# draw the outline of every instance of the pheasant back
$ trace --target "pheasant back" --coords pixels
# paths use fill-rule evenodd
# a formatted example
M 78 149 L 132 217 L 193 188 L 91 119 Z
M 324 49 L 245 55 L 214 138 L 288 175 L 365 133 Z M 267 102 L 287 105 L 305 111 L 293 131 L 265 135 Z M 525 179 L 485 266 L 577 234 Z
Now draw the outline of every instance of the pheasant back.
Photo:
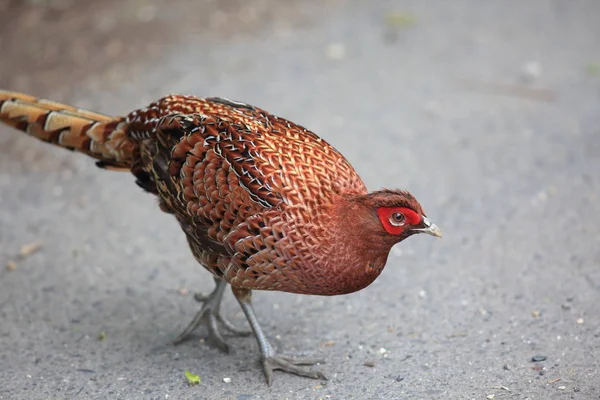
M 332 202 L 346 194 L 367 194 L 366 187 L 347 160 L 324 140 L 305 128 L 253 106 L 224 99 L 171 95 L 122 117 L 111 117 L 13 92 L 0 92 L 0 120 L 44 141 L 84 153 L 98 159 L 101 167 L 128 168 L 137 178 L 137 183 L 147 191 L 158 196 L 161 209 L 175 216 L 183 229 L 196 259 L 213 274 L 240 288 L 315 294 L 336 294 L 348 291 L 335 282 L 339 278 L 325 268 L 329 254 L 326 243 L 332 239 L 328 227 Z
M 186 96 L 167 96 L 143 110 L 131 112 L 126 120 L 130 125 L 130 136 L 141 140 L 141 170 L 150 172 L 149 180 L 141 183 L 158 193 L 162 210 L 175 215 L 186 234 L 195 257 L 216 276 L 240 288 L 322 294 L 325 287 L 336 288 L 327 284 L 329 271 L 321 270 L 326 253 L 318 250 L 329 237 L 327 230 L 327 207 L 339 196 L 345 193 L 367 193 L 364 184 L 344 157 L 317 135 L 298 125 L 253 106 L 219 98 L 202 99 Z

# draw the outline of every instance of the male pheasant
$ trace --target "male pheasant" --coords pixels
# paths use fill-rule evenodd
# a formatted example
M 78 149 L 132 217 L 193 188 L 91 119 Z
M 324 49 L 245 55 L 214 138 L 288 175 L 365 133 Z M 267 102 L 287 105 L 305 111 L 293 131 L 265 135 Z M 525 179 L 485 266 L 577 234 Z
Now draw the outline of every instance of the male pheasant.
M 99 167 L 132 172 L 143 189 L 157 196 L 162 210 L 175 216 L 184 231 L 194 256 L 214 277 L 217 286 L 210 295 L 196 298 L 204 304 L 189 326 L 175 341 L 182 342 L 201 324 L 206 323 L 210 340 L 226 352 L 227 347 L 218 325 L 242 334 L 220 315 L 220 303 L 228 282 L 257 339 L 266 381 L 271 385 L 274 368 L 312 378 L 325 378 L 323 373 L 299 366 L 314 364 L 315 360 L 303 359 L 277 354 L 263 332 L 255 316 L 251 302 L 251 290 L 268 290 L 317 295 L 335 295 L 351 293 L 366 287 L 383 271 L 391 246 L 418 232 L 441 237 L 441 232 L 426 216 L 419 202 L 406 190 L 382 190 L 368 193 L 363 182 L 348 161 L 327 142 L 303 127 L 250 105 L 225 99 L 170 95 L 123 117 L 112 117 L 10 91 L 0 91 L 0 121 L 44 141 L 86 154 L 96 159 Z

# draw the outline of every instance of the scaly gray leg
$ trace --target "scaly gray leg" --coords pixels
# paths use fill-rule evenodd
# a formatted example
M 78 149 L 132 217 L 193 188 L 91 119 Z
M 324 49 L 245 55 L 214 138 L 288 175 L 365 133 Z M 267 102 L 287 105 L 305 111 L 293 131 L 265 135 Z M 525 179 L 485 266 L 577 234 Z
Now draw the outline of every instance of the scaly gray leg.
M 208 331 L 208 340 L 213 343 L 224 352 L 228 352 L 229 348 L 222 335 L 219 329 L 218 323 L 220 322 L 226 329 L 237 335 L 248 335 L 252 331 L 238 329 L 221 315 L 220 309 L 221 301 L 228 282 L 215 277 L 216 288 L 209 295 L 205 296 L 197 294 L 193 297 L 204 305 L 185 330 L 174 340 L 174 344 L 179 344 L 189 338 L 195 329 L 197 329 L 202 323 L 206 324 Z
M 271 385 L 273 378 L 273 371 L 277 369 L 287 372 L 315 379 L 327 379 L 325 375 L 319 371 L 312 371 L 298 366 L 301 365 L 311 365 L 324 362 L 322 360 L 307 358 L 298 358 L 290 356 L 279 355 L 267 339 L 262 330 L 254 312 L 251 301 L 251 291 L 246 289 L 240 289 L 232 286 L 233 292 L 241 307 L 244 312 L 257 340 L 261 355 L 261 361 L 267 384 Z

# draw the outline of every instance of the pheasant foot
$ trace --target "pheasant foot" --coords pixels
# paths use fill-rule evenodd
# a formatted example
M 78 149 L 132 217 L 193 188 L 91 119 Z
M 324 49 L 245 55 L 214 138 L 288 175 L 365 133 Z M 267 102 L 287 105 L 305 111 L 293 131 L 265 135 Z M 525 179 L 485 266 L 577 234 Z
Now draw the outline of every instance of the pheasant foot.
M 322 379 L 327 380 L 327 378 L 322 372 L 301 367 L 301 365 L 311 365 L 324 362 L 322 360 L 310 358 L 303 358 L 278 354 L 266 337 L 259 324 L 254 312 L 251 301 L 251 291 L 232 287 L 234 294 L 246 316 L 258 342 L 264 374 L 268 385 L 272 384 L 274 370 L 280 370 L 298 375 L 315 379 Z
M 223 280 L 215 278 L 216 286 L 214 290 L 207 296 L 197 294 L 193 297 L 203 304 L 201 309 L 196 315 L 187 327 L 173 342 L 177 345 L 190 338 L 193 332 L 201 325 L 206 325 L 208 332 L 207 338 L 209 342 L 215 345 L 224 352 L 229 353 L 229 348 L 221 332 L 220 325 L 234 335 L 243 336 L 249 335 L 252 331 L 240 329 L 236 327 L 224 317 L 222 315 L 220 309 L 221 302 L 227 283 Z

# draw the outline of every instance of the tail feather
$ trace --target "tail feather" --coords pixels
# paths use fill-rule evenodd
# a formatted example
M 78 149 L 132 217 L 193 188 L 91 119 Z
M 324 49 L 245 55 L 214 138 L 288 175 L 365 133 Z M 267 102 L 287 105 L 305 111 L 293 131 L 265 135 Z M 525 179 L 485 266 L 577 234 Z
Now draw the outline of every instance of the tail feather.
M 51 143 L 61 147 L 85 153 L 99 160 L 99 165 L 106 167 L 126 168 L 130 169 L 139 156 L 139 144 L 127 134 L 128 126 L 124 117 L 113 117 L 42 99 L 20 93 L 0 90 L 0 122 L 22 131 L 43 141 Z

